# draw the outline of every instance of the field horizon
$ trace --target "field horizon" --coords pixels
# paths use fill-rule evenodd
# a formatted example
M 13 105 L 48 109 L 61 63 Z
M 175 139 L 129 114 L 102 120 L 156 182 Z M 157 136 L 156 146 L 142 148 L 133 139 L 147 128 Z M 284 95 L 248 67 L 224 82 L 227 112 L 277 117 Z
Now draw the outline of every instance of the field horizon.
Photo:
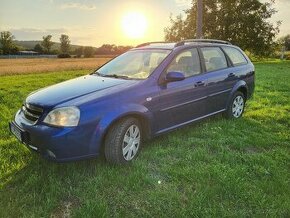
M 99 67 L 110 60 L 116 56 L 112 55 L 100 55 L 93 58 L 63 58 L 65 59 L 57 58 L 30 58 L 8 59 L 0 59 L 0 77 L 4 75 L 30 74 L 35 73 L 44 73 L 56 71 L 84 70 L 88 70 L 88 72 L 98 68 Z

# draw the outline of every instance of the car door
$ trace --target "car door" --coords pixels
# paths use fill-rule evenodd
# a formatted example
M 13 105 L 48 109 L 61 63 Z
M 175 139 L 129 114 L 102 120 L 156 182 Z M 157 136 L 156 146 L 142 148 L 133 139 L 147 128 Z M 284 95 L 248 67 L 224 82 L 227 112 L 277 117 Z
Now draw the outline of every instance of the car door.
M 230 64 L 225 54 L 220 47 L 215 47 L 209 46 L 211 47 L 204 47 L 200 48 L 202 57 L 203 61 L 204 59 L 206 73 L 207 77 L 207 89 L 208 93 L 207 106 L 206 108 L 207 114 L 212 114 L 224 110 L 231 90 L 236 80 L 235 74 L 233 73 L 233 69 Z
M 167 69 L 164 73 L 165 75 L 170 72 L 181 72 L 185 75 L 185 79 L 181 81 L 171 82 L 165 82 L 160 85 L 160 90 L 159 101 L 160 109 L 156 117 L 158 125 L 158 132 L 162 132 L 186 123 L 204 115 L 205 115 L 205 104 L 207 95 L 206 94 L 206 76 L 201 73 L 201 69 L 200 60 L 197 48 L 193 48 L 191 49 L 185 50 L 178 54 L 171 63 Z
M 232 66 L 228 75 L 227 82 L 229 82 L 232 88 L 239 80 L 243 80 L 247 83 L 249 90 L 253 90 L 253 76 L 254 72 L 252 67 L 249 67 L 249 63 L 248 61 L 241 50 L 237 48 L 230 46 L 223 46 L 222 48 L 225 53 L 230 61 Z

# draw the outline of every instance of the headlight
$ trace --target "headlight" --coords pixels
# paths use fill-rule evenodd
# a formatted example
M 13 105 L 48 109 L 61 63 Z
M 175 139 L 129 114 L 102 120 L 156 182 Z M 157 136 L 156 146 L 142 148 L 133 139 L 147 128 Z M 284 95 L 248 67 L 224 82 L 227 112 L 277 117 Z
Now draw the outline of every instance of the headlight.
M 44 122 L 45 123 L 56 126 L 67 127 L 73 127 L 78 125 L 80 117 L 80 110 L 76 107 L 63 107 L 61 108 L 57 108 L 53 110 L 45 117 Z

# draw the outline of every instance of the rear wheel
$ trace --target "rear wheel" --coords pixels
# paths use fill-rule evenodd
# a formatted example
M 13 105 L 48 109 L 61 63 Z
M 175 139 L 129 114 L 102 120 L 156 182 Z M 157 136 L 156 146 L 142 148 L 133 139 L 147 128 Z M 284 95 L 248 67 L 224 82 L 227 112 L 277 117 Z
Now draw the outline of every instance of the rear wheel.
M 106 137 L 105 142 L 105 156 L 107 161 L 114 164 L 126 164 L 135 159 L 139 153 L 142 141 L 142 134 L 140 122 L 134 118 L 127 118 L 119 121 L 111 127 Z
M 245 98 L 243 93 L 238 91 L 233 95 L 233 96 L 231 100 L 230 104 L 225 114 L 227 118 L 234 119 L 240 118 L 243 114 L 245 106 Z

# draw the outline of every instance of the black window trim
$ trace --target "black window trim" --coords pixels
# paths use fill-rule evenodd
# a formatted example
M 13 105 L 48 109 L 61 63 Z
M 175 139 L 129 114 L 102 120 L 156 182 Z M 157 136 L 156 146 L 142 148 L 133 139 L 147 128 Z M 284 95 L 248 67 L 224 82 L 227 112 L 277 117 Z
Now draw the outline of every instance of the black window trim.
M 170 65 L 175 58 L 182 53 L 192 49 L 196 49 L 198 54 L 200 66 L 200 73 L 198 74 L 187 77 L 184 78 L 187 79 L 194 77 L 199 76 L 205 73 L 202 60 L 201 59 L 200 51 L 199 50 L 199 46 L 193 46 L 191 47 L 187 47 L 181 50 L 176 54 L 173 57 L 170 61 L 170 62 L 163 71 L 160 75 L 158 80 L 159 82 L 157 83 L 161 84 L 163 79 L 164 79 L 164 75 L 165 76 L 168 69 Z

